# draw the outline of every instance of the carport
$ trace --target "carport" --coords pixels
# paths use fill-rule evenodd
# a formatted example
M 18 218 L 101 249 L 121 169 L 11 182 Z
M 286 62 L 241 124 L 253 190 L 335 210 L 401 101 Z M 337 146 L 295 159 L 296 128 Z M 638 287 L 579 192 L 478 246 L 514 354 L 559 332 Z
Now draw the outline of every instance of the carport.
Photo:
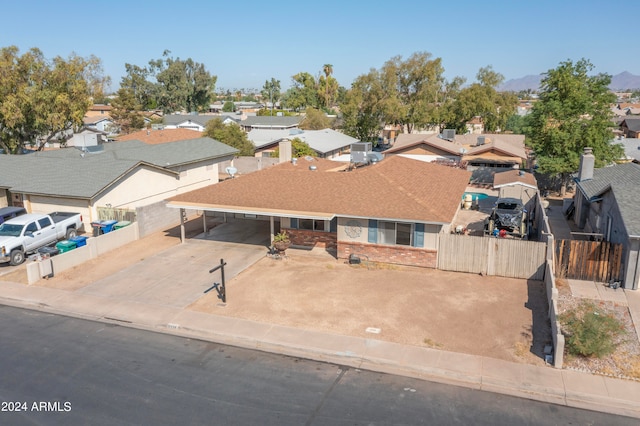
M 221 217 L 225 224 L 229 219 L 242 220 L 264 220 L 269 222 L 269 241 L 272 242 L 275 236 L 280 230 L 280 219 L 285 218 L 307 219 L 316 220 L 331 221 L 334 217 L 334 215 L 313 212 L 285 211 L 277 211 L 270 209 L 253 208 L 213 205 L 202 203 L 188 203 L 171 201 L 166 205 L 171 208 L 179 209 L 180 218 L 181 241 L 183 244 L 186 240 L 185 224 L 187 220 L 187 210 L 203 211 L 202 218 L 203 234 L 208 232 L 207 218 L 212 216 L 217 217 Z

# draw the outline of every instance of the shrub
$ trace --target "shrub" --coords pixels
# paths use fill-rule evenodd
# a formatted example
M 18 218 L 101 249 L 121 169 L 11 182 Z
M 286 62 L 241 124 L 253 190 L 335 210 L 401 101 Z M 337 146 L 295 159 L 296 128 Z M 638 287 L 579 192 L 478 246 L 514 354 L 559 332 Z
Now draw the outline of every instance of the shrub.
M 582 302 L 577 307 L 560 315 L 559 319 L 562 325 L 564 333 L 566 337 L 566 343 L 569 354 L 587 357 L 594 357 L 601 358 L 614 352 L 617 346 L 618 338 L 623 332 L 624 328 L 618 319 L 602 310 L 597 308 L 592 302 Z

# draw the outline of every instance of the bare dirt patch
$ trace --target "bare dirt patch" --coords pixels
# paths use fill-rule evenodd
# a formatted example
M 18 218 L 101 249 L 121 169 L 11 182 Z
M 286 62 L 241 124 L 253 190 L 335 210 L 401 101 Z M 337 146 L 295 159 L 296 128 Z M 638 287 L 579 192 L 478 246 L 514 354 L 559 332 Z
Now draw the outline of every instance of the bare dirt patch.
M 330 260 L 297 253 L 284 260 L 265 258 L 227 283 L 227 305 L 223 306 L 215 293 L 209 293 L 190 306 L 193 310 L 306 329 L 362 337 L 374 338 L 393 342 L 485 356 L 512 361 L 543 365 L 542 354 L 544 344 L 550 341 L 543 284 L 539 282 L 396 266 L 372 267 L 349 265 L 341 260 Z M 378 329 L 380 333 L 370 334 L 366 329 Z

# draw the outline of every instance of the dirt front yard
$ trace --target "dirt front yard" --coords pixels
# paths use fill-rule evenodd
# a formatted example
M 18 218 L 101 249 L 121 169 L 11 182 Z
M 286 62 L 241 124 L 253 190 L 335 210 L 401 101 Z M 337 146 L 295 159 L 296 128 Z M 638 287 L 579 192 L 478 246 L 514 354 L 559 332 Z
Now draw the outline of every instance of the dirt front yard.
M 289 258 L 282 260 L 265 258 L 226 284 L 227 305 L 221 304 L 215 292 L 208 293 L 189 308 L 194 310 L 301 328 L 376 339 L 478 355 L 513 361 L 543 365 L 543 345 L 550 342 L 543 282 L 466 274 L 399 266 L 349 265 L 343 261 L 291 251 Z
M 327 255 L 289 249 L 289 259 L 278 260 L 266 257 L 227 282 L 227 305 L 221 304 L 214 291 L 205 294 L 187 309 L 300 328 L 376 339 L 478 355 L 518 362 L 543 365 L 543 347 L 550 342 L 545 293 L 542 282 L 387 265 L 350 265 Z M 167 231 L 156 233 L 36 284 L 74 291 L 174 246 L 179 251 L 179 228 Z M 194 220 L 188 228 L 188 236 L 194 236 L 201 231 L 201 222 Z

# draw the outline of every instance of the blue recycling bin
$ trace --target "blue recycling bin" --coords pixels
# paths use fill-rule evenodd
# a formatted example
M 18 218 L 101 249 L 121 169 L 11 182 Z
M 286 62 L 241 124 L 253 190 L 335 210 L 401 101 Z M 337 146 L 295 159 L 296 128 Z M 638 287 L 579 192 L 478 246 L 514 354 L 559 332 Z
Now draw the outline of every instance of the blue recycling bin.
M 106 221 L 101 221 L 102 227 L 102 231 L 103 233 L 107 233 L 112 231 L 114 230 L 114 226 L 119 222 L 116 220 L 104 220 Z
M 86 245 L 87 236 L 76 236 L 71 238 L 68 240 L 76 243 L 76 247 L 81 247 Z

